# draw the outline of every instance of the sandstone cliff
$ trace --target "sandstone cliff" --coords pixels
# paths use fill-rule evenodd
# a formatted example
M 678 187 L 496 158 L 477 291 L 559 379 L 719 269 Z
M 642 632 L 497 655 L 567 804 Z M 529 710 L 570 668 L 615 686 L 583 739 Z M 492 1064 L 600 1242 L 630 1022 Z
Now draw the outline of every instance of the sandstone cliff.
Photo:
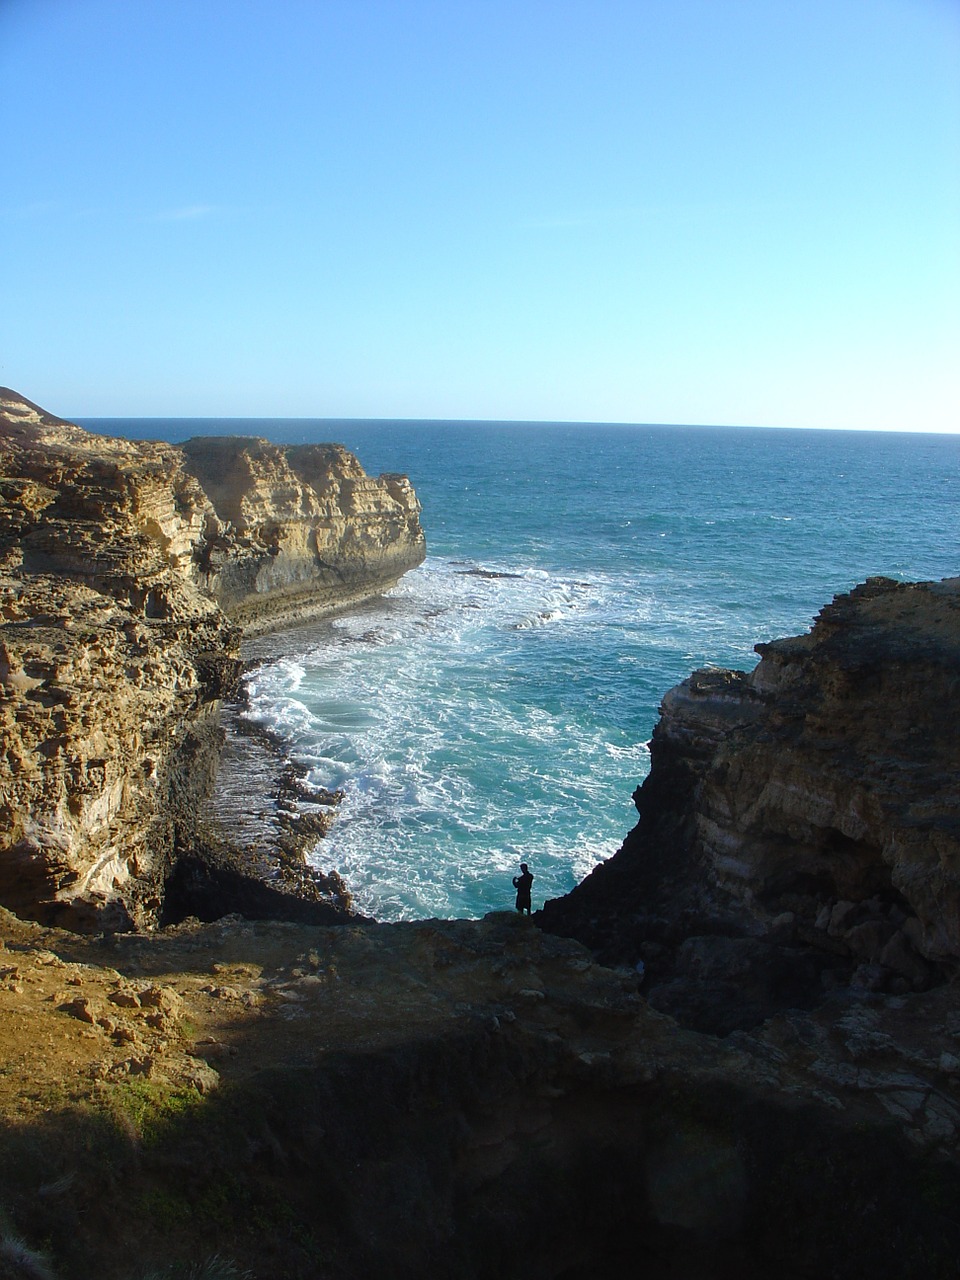
M 123 927 L 156 919 L 177 843 L 192 829 L 215 772 L 220 739 L 219 701 L 239 675 L 240 625 L 261 629 L 343 605 L 383 590 L 424 556 L 416 497 L 404 477 L 367 478 L 354 458 L 334 445 L 285 450 L 258 440 L 193 441 L 184 447 L 99 438 L 54 417 L 10 390 L 0 390 L 0 738 L 0 902 L 23 914 L 48 921 L 69 918 L 74 927 Z
M 546 905 L 543 924 L 582 938 L 610 957 L 645 963 L 649 998 L 697 1025 L 720 1030 L 749 1025 L 781 1007 L 817 1004 L 829 989 L 849 987 L 900 994 L 929 988 L 955 972 L 960 950 L 960 748 L 956 727 L 960 703 L 960 579 L 914 585 L 876 578 L 824 608 L 810 634 L 757 646 L 762 659 L 751 674 L 703 669 L 665 696 L 651 745 L 651 773 L 636 796 L 641 821 L 615 857 L 601 866 L 565 900 Z
M 195 578 L 249 634 L 359 601 L 387 589 L 424 558 L 424 541 L 418 518 L 419 504 L 406 476 L 367 477 L 354 457 L 338 445 L 275 446 L 261 439 L 207 437 L 190 440 L 181 445 L 185 468 L 199 481 L 213 505 L 219 524 L 194 551 Z

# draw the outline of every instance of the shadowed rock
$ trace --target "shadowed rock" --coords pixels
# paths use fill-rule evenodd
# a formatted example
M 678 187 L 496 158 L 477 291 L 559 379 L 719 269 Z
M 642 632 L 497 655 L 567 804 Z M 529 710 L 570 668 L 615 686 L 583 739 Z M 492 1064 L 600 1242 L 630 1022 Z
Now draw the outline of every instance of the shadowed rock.
M 780 1009 L 815 1005 L 834 987 L 903 993 L 927 988 L 955 972 L 960 950 L 960 748 L 960 579 L 914 585 L 874 579 L 824 608 L 810 634 L 756 646 L 762 660 L 751 674 L 710 669 L 697 672 L 666 695 L 651 744 L 651 772 L 635 797 L 641 820 L 614 858 L 602 865 L 565 899 L 545 904 L 542 926 L 583 939 L 607 959 L 644 964 L 649 998 L 693 1025 L 720 1032 L 752 1025 Z

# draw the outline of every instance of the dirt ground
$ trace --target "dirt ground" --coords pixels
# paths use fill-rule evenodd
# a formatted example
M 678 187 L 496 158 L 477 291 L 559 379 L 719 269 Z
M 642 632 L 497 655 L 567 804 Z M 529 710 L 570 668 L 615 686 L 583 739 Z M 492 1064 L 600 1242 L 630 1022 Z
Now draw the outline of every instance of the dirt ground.
M 600 967 L 580 944 L 542 933 L 529 919 L 502 912 L 481 920 L 311 926 L 230 918 L 137 934 L 85 937 L 30 924 L 0 909 L 0 1280 L 351 1280 L 358 1275 L 417 1277 L 433 1257 L 435 1275 L 598 1278 L 573 1255 L 603 1240 L 630 1256 L 642 1246 L 651 1278 L 821 1274 L 831 1237 L 847 1241 L 837 1276 L 955 1276 L 959 1054 L 955 988 L 945 987 L 906 1000 L 877 996 L 772 1021 L 762 1035 L 715 1038 L 682 1029 L 643 1000 L 635 971 Z M 505 1251 L 521 1223 L 531 1247 L 522 1260 Z
M 423 921 L 408 924 L 313 927 L 228 917 L 211 925 L 192 920 L 158 932 L 89 938 L 24 922 L 0 908 L 0 1107 L 5 1115 L 24 1108 L 55 1084 L 76 1098 L 89 1096 L 96 1085 L 130 1076 L 195 1082 L 202 1093 L 217 1086 L 214 1071 L 233 1081 L 275 1062 L 313 1061 L 323 1051 L 379 1046 L 447 1022 L 481 1004 L 512 999 L 532 1008 L 545 979 L 575 984 L 579 992 L 596 985 L 599 999 L 624 989 L 622 977 L 594 965 L 579 944 L 541 934 L 527 920 L 504 913 L 481 922 Z
M 103 1278 L 195 1274 L 187 1270 L 145 1272 L 123 1258 L 122 1236 L 144 1240 L 147 1255 L 164 1245 L 174 1258 L 199 1258 L 236 1239 L 243 1205 L 274 1225 L 296 1198 L 301 1174 L 289 1169 L 291 1139 L 275 1133 L 305 1108 L 298 1096 L 271 1125 L 256 1116 L 264 1088 L 275 1098 L 289 1088 L 314 1088 L 344 1061 L 400 1061 L 410 1045 L 444 1045 L 503 1024 L 553 1036 L 562 1030 L 581 1054 L 600 1047 L 604 1032 L 583 1027 L 583 1010 L 611 1011 L 615 1020 L 640 1006 L 633 981 L 593 965 L 579 945 L 543 935 L 527 920 L 504 913 L 480 922 L 439 921 L 321 928 L 230 917 L 210 925 L 191 920 L 163 931 L 90 938 L 34 925 L 0 909 L 0 1236 L 45 1248 L 58 1265 L 51 1275 L 84 1276 L 108 1229 L 116 1240 L 98 1264 Z M 228 1166 L 235 1206 L 216 1205 L 200 1214 L 196 1200 L 212 1196 L 213 1168 Z M 241 1239 L 239 1252 L 262 1275 L 273 1274 L 258 1245 Z M 191 1185 L 190 1204 L 178 1200 L 177 1178 Z M 299 1273 L 287 1259 L 288 1274 L 321 1275 L 306 1262 Z M 368 1086 L 350 1082 L 347 1094 L 360 1096 Z M 318 1127 L 306 1114 L 294 1123 Z M 198 1141 L 223 1149 L 197 1151 Z M 139 1222 L 132 1233 L 127 1208 Z

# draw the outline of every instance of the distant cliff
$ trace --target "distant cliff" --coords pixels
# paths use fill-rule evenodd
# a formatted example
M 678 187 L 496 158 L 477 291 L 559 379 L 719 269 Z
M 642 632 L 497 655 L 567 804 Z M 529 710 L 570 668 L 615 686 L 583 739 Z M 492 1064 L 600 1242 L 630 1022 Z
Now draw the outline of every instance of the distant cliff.
M 184 469 L 200 483 L 215 512 L 193 552 L 191 574 L 249 634 L 363 600 L 387 589 L 425 557 L 424 540 L 418 517 L 421 509 L 407 477 L 389 474 L 371 479 L 348 451 L 335 444 L 277 446 L 256 438 L 200 437 L 180 445 Z
M 789 1005 L 813 1006 L 835 987 L 900 994 L 928 989 L 956 971 L 960 944 L 960 579 L 915 584 L 873 579 L 824 608 L 810 634 L 756 646 L 762 660 L 751 674 L 703 669 L 666 694 L 651 743 L 651 773 L 635 797 L 641 820 L 618 853 L 564 899 L 546 905 L 542 924 L 587 942 L 609 958 L 644 963 L 649 999 L 695 1026 L 720 1031 L 752 1024 Z
M 192 827 L 215 774 L 220 739 L 219 701 L 238 679 L 241 626 L 260 631 L 380 594 L 425 556 L 417 498 L 405 477 L 368 478 L 352 455 L 337 446 L 282 448 L 257 439 L 195 440 L 182 447 L 101 438 L 54 417 L 10 390 L 0 388 L 0 742 L 0 903 L 26 916 L 84 927 L 122 927 L 155 919 L 178 839 Z

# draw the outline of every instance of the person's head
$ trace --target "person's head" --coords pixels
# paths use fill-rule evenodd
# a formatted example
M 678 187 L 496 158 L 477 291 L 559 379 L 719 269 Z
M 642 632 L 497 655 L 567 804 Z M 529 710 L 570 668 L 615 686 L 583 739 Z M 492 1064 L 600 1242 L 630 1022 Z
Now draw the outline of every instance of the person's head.
M 525 873 L 528 871 L 528 867 L 526 863 L 520 863 L 520 870 Z

